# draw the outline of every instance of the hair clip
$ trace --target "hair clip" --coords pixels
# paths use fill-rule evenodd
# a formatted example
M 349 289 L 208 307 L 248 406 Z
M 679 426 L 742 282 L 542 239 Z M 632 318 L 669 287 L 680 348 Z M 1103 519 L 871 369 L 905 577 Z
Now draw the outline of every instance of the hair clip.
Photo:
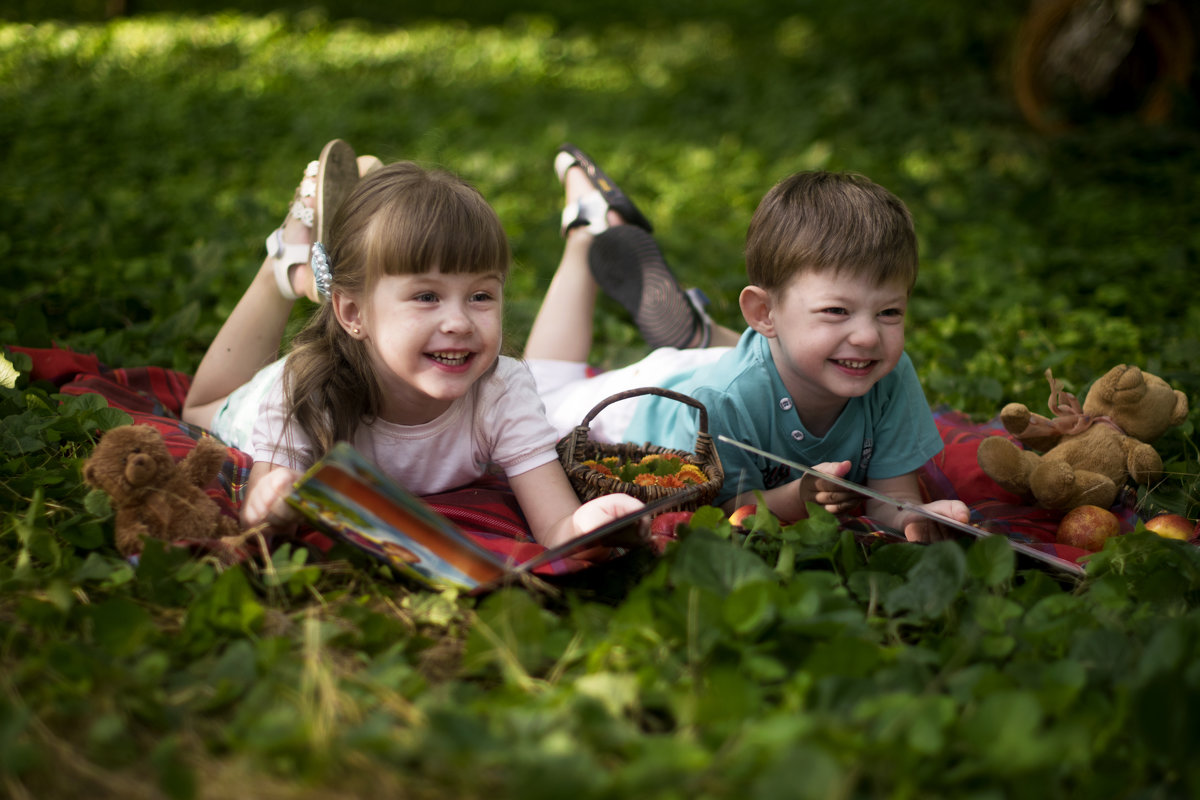
M 318 295 L 323 301 L 331 298 L 332 274 L 332 265 L 325 247 L 322 242 L 314 242 L 311 249 L 310 265 Z

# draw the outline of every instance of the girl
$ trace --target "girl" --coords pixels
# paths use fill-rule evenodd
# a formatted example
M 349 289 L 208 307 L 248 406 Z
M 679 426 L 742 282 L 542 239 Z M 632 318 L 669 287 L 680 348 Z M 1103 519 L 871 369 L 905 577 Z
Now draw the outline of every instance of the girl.
M 357 159 L 347 144 L 335 139 L 307 171 L 284 225 L 268 239 L 268 257 L 202 360 L 185 404 L 183 419 L 209 428 L 227 443 L 251 453 L 254 458 L 241 514 L 246 527 L 263 522 L 283 529 L 297 518 L 283 500 L 293 482 L 337 441 L 346 440 L 416 494 L 434 494 L 472 483 L 493 463 L 503 469 L 537 542 L 549 546 L 560 544 L 643 506 L 629 495 L 608 495 L 581 506 L 555 455 L 556 438 L 525 366 L 500 354 L 502 294 L 512 255 L 497 215 L 476 190 L 450 174 L 403 162 L 384 167 L 372 157 Z M 294 340 L 288 357 L 261 368 L 275 356 L 294 300 L 302 293 L 321 304 Z

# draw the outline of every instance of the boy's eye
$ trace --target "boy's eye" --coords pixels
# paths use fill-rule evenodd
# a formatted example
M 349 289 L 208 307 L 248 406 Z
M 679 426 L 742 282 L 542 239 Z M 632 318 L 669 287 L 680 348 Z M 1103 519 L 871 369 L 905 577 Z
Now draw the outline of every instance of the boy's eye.
M 884 317 L 900 318 L 904 316 L 904 310 L 899 308 L 890 308 L 882 311 L 880 315 Z
M 481 291 L 476 293 L 472 296 L 472 300 L 476 302 L 487 302 L 494 299 L 492 293 Z
M 839 315 L 843 315 L 847 314 L 847 310 L 845 308 L 837 307 L 831 307 L 823 309 L 823 313 L 830 314 Z

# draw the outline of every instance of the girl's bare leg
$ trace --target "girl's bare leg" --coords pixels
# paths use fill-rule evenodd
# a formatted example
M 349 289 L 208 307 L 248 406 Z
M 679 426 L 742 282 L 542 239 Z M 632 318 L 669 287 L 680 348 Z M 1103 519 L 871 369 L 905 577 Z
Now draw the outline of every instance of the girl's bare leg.
M 277 282 L 274 259 L 267 257 L 263 262 L 251 283 L 213 340 L 196 371 L 181 414 L 184 421 L 208 428 L 215 414 L 232 392 L 250 380 L 258 370 L 278 358 L 283 336 L 296 298 L 286 298 Z M 292 294 L 318 301 L 310 265 L 302 261 L 288 266 L 287 277 Z M 315 229 L 295 214 L 289 213 L 283 226 L 283 241 L 289 245 L 312 245 Z M 321 189 L 343 195 L 348 192 L 346 170 L 342 164 L 340 176 L 322 176 L 327 184 Z M 357 173 L 366 174 L 379 166 L 380 161 L 372 156 L 361 156 L 354 162 Z M 303 191 L 303 184 L 292 200 L 313 209 L 317 199 L 315 193 Z M 340 200 L 335 196 L 325 203 L 330 212 Z M 349 152 L 347 148 L 336 155 L 345 156 Z M 350 186 L 355 177 L 350 173 Z

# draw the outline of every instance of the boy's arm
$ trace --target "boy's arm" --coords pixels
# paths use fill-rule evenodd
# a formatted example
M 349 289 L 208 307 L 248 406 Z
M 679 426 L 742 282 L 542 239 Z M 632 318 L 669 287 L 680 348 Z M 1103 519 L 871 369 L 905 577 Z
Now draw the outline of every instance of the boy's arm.
M 868 487 L 891 497 L 916 505 L 920 505 L 928 510 L 964 523 L 969 522 L 969 508 L 959 500 L 941 500 L 925 503 L 921 495 L 916 470 L 899 476 L 883 479 L 868 479 Z M 867 516 L 895 529 L 903 531 L 907 540 L 918 542 L 930 542 L 952 537 L 952 533 L 943 529 L 932 520 L 873 499 L 867 499 Z
M 763 490 L 762 494 L 771 512 L 785 522 L 793 522 L 808 517 L 807 504 L 811 502 L 821 505 L 832 514 L 846 513 L 861 503 L 861 496 L 834 484 L 822 481 L 808 474 L 801 478 L 770 490 Z M 843 478 L 851 469 L 851 461 L 819 463 L 813 469 Z M 756 504 L 757 499 L 754 491 L 748 491 L 740 494 L 723 504 L 724 510 L 729 513 L 744 505 Z

